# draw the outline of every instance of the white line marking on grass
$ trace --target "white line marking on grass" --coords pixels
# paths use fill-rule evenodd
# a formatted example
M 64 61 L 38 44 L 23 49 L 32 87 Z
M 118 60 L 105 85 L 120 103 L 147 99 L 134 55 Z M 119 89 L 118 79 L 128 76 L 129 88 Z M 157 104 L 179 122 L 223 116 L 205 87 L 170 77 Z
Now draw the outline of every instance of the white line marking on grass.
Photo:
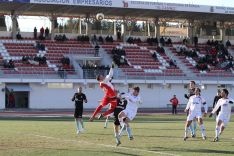
M 65 139 L 57 138 L 49 136 L 39 135 L 33 134 L 29 134 L 29 135 L 38 137 L 42 138 L 49 139 L 57 140 L 67 142 L 76 142 L 84 144 L 92 145 L 96 145 L 104 147 L 109 147 L 117 149 L 122 149 L 134 151 L 143 152 L 147 153 L 158 154 L 172 156 L 178 156 L 180 155 L 163 152 L 160 152 L 147 150 L 135 148 L 123 147 L 120 146 L 118 147 L 112 145 L 100 144 L 93 143 L 85 141 L 73 140 Z

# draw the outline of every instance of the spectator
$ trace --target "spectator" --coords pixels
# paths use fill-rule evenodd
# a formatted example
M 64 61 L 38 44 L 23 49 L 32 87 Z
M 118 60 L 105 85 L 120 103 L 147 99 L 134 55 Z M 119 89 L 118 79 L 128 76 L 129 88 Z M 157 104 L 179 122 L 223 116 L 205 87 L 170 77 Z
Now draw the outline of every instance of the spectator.
M 207 42 L 207 45 L 211 46 L 211 41 L 209 39 Z
M 165 41 L 163 37 L 163 35 L 160 39 L 160 42 L 162 46 L 165 46 Z
M 102 36 L 99 36 L 99 40 L 98 38 L 99 43 L 102 43 L 103 45 L 104 41 Z
M 64 66 L 60 66 L 58 70 L 58 73 L 61 78 L 66 78 L 66 72 L 64 68 L 62 67 Z
M 41 43 L 38 41 L 36 41 L 36 47 L 38 50 L 45 51 L 45 45 Z
M 40 32 L 40 37 L 44 37 L 44 32 L 45 32 L 43 27 L 41 27 Z
M 42 58 L 41 56 L 41 64 L 43 65 L 47 64 L 47 59 L 44 55 Z
M 34 27 L 34 39 L 37 39 L 37 29 L 38 28 Z
M 129 37 L 127 40 L 127 41 L 129 44 L 133 44 L 134 42 L 133 37 Z
M 54 40 L 59 41 L 67 41 L 68 40 L 65 34 L 61 35 L 55 35 Z M 76 39 L 79 41 L 78 39 L 79 37 Z
M 46 27 L 45 32 L 45 39 L 48 39 L 49 37 L 49 29 L 50 28 Z
M 19 31 L 16 36 L 16 38 L 20 40 L 21 39 L 23 39 Z
M 169 62 L 170 67 L 174 66 L 174 68 L 177 68 L 176 64 L 176 60 L 172 60 L 172 58 Z
M 68 40 L 65 34 L 63 34 L 62 39 L 62 41 L 67 41 Z
M 155 60 L 155 61 L 159 60 L 157 58 L 156 52 L 153 52 L 152 56 Z
M 185 37 L 183 40 L 183 44 L 185 45 L 189 42 L 188 41 Z
M 13 93 L 13 89 L 9 94 L 8 96 L 8 100 L 9 108 L 14 108 L 15 106 L 15 98 Z
M 128 65 L 128 62 L 125 57 L 126 54 L 124 49 L 120 48 L 113 48 L 112 51 L 113 57 L 112 55 L 113 60 L 118 66 L 123 65 Z
M 15 67 L 14 61 L 12 59 L 10 60 L 9 61 L 9 68 L 10 68 L 14 69 Z
M 117 40 L 120 41 L 121 41 L 121 33 L 119 29 L 117 32 Z
M 227 40 L 226 45 L 227 49 L 229 47 L 231 47 L 231 42 L 228 40 Z
M 172 105 L 172 114 L 177 114 L 177 107 L 179 103 L 178 99 L 177 98 L 175 94 L 173 97 L 173 98 L 170 99 L 170 101 Z
M 92 78 L 96 77 L 97 74 L 108 74 L 108 72 L 110 68 L 109 66 L 99 65 L 88 63 L 90 64 L 83 65 L 82 67 L 84 74 L 83 72 L 84 78 Z
M 198 37 L 196 35 L 193 40 L 194 40 L 194 46 L 197 47 L 198 43 Z
M 99 56 L 99 50 L 100 46 L 97 44 L 96 43 L 95 50 L 95 56 Z
M 97 38 L 95 33 L 92 39 L 93 44 L 97 44 Z
M 170 37 L 169 37 L 166 43 L 167 45 L 171 46 L 172 45 L 172 41 Z
M 113 43 L 113 39 L 112 36 L 108 35 L 105 39 L 106 43 L 107 42 Z
M 29 64 L 28 59 L 29 61 L 29 57 L 27 56 L 23 56 L 22 59 L 22 63 L 25 64 Z

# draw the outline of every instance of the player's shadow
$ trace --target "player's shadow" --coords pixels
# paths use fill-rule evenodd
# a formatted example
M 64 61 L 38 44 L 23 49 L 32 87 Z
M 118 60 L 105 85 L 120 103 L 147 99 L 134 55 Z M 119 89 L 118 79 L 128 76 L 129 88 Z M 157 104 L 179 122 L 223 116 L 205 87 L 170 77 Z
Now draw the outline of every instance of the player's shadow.
M 126 153 L 122 152 L 116 152 L 116 151 L 111 154 L 113 154 L 114 153 L 119 155 L 132 156 L 138 156 L 140 155 Z
M 146 118 L 139 116 L 140 117 L 136 117 L 136 121 L 137 120 L 136 122 L 143 121 L 144 122 L 150 121 L 157 122 L 161 122 L 159 123 L 164 122 L 172 122 L 175 121 L 173 122 L 178 121 L 185 121 L 185 119 L 180 118 L 182 119 L 178 118 L 160 118 L 154 117 Z
M 198 154 L 199 153 L 206 153 L 213 154 L 211 153 L 217 154 L 221 154 L 219 155 L 226 154 L 234 155 L 234 151 L 226 151 L 218 149 L 217 150 L 211 149 L 191 149 L 175 148 L 176 147 L 171 148 L 159 147 L 154 147 L 152 150 L 152 148 L 149 150 L 154 151 L 163 150 L 167 151 L 182 152 L 193 152 Z
M 103 151 L 99 150 L 97 151 L 93 150 L 77 149 L 73 149 L 57 148 L 50 148 L 48 147 L 46 148 L 46 147 L 42 149 L 51 149 L 61 151 L 78 152 L 78 151 L 88 153 L 94 155 L 101 152 L 103 155 L 113 155 L 113 153 L 115 153 L 119 155 L 126 156 L 140 156 L 136 154 L 125 153 L 124 151 L 118 152 L 120 151 Z
M 181 138 L 181 141 L 183 137 L 167 136 L 163 136 L 149 135 L 148 136 L 142 135 L 133 135 L 136 136 L 138 139 L 138 137 L 141 138 L 168 138 L 166 139 L 171 138 Z
M 141 130 L 141 129 L 145 131 L 146 130 L 155 130 L 153 131 L 158 130 L 164 130 L 168 131 L 169 129 L 157 128 L 146 128 L 148 129 L 142 128 L 133 128 L 136 129 Z M 173 130 L 179 130 L 180 131 L 185 129 L 182 128 L 178 129 L 180 128 L 176 129 L 174 128 L 170 128 L 170 131 Z
M 85 134 L 89 134 L 93 135 L 97 136 L 95 135 L 105 136 L 110 135 L 108 136 L 113 136 L 113 134 L 101 133 L 102 132 L 98 133 L 86 132 L 85 133 Z

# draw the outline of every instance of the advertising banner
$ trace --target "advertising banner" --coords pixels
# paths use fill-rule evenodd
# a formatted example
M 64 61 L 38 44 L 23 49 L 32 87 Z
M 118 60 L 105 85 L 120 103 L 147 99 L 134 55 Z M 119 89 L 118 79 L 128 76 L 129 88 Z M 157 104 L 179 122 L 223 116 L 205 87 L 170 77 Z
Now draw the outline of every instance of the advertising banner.
M 16 2 L 27 3 L 44 4 L 48 4 L 67 5 L 88 6 L 105 7 L 126 8 L 142 9 L 159 10 L 177 11 L 192 12 L 210 13 L 229 14 L 234 14 L 234 7 L 211 6 L 205 5 L 189 4 L 169 3 L 150 1 L 130 0 L 0 0 L 0 2 Z
M 160 32 L 161 36 L 187 36 L 188 32 L 187 28 L 182 28 L 168 27 L 160 27 Z

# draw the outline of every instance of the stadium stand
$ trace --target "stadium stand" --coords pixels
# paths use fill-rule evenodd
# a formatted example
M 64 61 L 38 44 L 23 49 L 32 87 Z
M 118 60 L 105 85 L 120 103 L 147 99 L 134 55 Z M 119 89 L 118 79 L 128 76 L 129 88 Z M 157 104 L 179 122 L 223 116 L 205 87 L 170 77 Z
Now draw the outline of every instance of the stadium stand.
M 232 65 L 233 59 L 233 58 L 228 52 L 226 48 L 221 44 L 217 44 L 216 46 L 212 45 L 202 44 L 198 44 L 198 46 L 196 47 L 189 45 L 191 46 L 181 45 L 174 45 L 174 47 L 170 47 L 170 49 L 178 58 L 182 60 L 183 63 L 199 76 L 215 76 L 234 77 Z

